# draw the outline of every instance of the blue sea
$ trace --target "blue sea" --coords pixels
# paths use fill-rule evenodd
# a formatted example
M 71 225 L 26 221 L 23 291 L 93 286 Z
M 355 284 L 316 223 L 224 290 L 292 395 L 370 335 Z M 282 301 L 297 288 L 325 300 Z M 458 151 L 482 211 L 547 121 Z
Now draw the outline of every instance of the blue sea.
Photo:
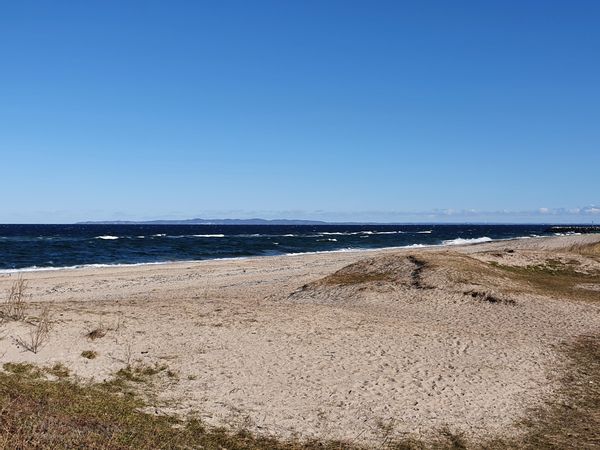
M 0 225 L 0 272 L 97 265 L 135 264 L 292 254 L 312 252 L 357 250 L 391 247 L 410 247 L 484 242 L 493 240 L 540 236 L 553 234 L 548 225 L 296 225 L 292 226 L 264 225 L 249 226 L 245 225 Z

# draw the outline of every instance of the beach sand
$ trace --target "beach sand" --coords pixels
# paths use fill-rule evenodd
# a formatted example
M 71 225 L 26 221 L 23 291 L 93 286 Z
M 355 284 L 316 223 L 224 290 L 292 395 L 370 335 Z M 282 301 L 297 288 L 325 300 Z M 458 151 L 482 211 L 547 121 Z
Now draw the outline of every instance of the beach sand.
M 520 433 L 516 423 L 554 394 L 564 363 L 557 346 L 578 336 L 600 333 L 600 260 L 597 252 L 600 234 L 505 241 L 466 246 L 328 253 L 111 268 L 87 268 L 25 273 L 32 316 L 47 306 L 52 318 L 51 332 L 37 354 L 26 350 L 19 340 L 27 341 L 32 325 L 24 321 L 5 321 L 1 328 L 0 353 L 3 362 L 29 362 L 44 366 L 62 363 L 83 380 L 106 381 L 127 365 L 168 366 L 152 383 L 139 386 L 152 400 L 151 412 L 199 417 L 206 423 L 277 436 L 371 442 L 395 436 L 427 437 L 445 427 L 474 438 Z M 0 292 L 5 295 L 18 274 L 0 274 Z M 80 356 L 89 349 L 99 354 L 94 360 Z M 578 284 L 557 284 L 581 275 Z M 92 330 L 101 330 L 97 339 L 86 337 Z

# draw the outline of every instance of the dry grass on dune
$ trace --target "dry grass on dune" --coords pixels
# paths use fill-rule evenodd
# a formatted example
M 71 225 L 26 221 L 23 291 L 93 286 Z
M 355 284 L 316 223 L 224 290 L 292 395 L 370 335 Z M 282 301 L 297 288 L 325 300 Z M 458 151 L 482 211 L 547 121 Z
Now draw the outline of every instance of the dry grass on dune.
M 581 336 L 573 342 L 565 344 L 562 350 L 568 357 L 569 364 L 565 373 L 562 378 L 559 390 L 555 396 L 547 401 L 547 407 L 535 410 L 523 424 L 528 431 L 523 440 L 522 446 L 526 448 L 551 449 L 587 449 L 600 448 L 600 335 L 594 336 Z
M 416 254 L 388 255 L 365 259 L 349 265 L 321 279 L 305 285 L 290 295 L 290 300 L 300 302 L 311 301 L 331 303 L 360 303 L 362 298 L 372 293 L 386 293 L 380 300 L 391 301 L 397 295 L 405 301 L 420 299 L 422 293 L 434 291 L 436 298 L 443 298 L 448 295 L 464 295 L 466 299 L 494 302 L 496 298 L 491 291 L 509 291 L 513 283 L 505 272 L 490 264 L 460 253 L 447 251 Z M 499 303 L 514 304 L 510 299 L 502 299 Z
M 67 378 L 69 373 L 61 367 L 42 369 L 26 364 L 5 364 L 4 372 L 0 372 L 0 449 L 66 449 L 77 448 L 100 449 L 211 449 L 333 450 L 337 449 L 356 450 L 375 447 L 354 445 L 348 442 L 296 441 L 282 441 L 272 438 L 254 436 L 244 431 L 232 433 L 220 428 L 208 428 L 196 420 L 184 421 L 168 416 L 158 416 L 142 412 L 145 403 L 128 388 L 129 378 L 119 376 L 112 382 L 96 384 L 80 384 Z M 470 442 L 459 436 L 442 430 L 437 438 L 427 441 L 408 440 L 378 443 L 377 448 L 394 449 L 557 449 L 590 449 L 600 447 L 600 336 L 585 336 L 562 348 L 570 362 L 558 393 L 541 408 L 531 411 L 528 419 L 521 424 L 524 433 L 518 438 L 492 440 L 485 442 Z M 44 376 L 47 372 L 58 377 L 58 381 L 48 381 Z
M 595 303 L 600 301 L 600 242 L 577 243 L 550 249 L 542 250 L 533 248 L 521 253 L 516 261 L 504 260 L 502 252 L 486 252 L 481 255 L 487 257 L 494 256 L 493 260 L 487 262 L 495 268 L 500 270 L 501 275 L 516 284 L 515 292 L 529 292 L 548 297 L 569 301 L 579 301 Z
M 496 263 L 491 264 L 502 271 L 515 282 L 519 284 L 521 291 L 528 290 L 542 295 L 565 300 L 572 300 L 590 302 L 600 302 L 600 295 L 597 288 L 600 288 L 600 269 L 583 269 L 580 262 L 576 259 L 547 258 L 541 263 L 522 266 L 515 266 Z
M 582 255 L 596 257 L 600 257 L 600 242 L 595 243 L 579 245 L 580 244 L 576 244 L 571 246 L 566 251 L 572 253 L 577 253 Z
M 315 282 L 305 285 L 289 297 L 294 301 L 309 297 L 328 297 L 330 302 L 351 298 L 356 300 L 372 291 L 391 293 L 399 289 L 436 289 L 439 295 L 461 293 L 477 299 L 493 297 L 492 291 L 509 296 L 530 293 L 568 300 L 600 302 L 600 271 L 596 264 L 600 258 L 600 243 L 590 245 L 574 246 L 562 251 L 559 257 L 550 257 L 545 253 L 541 263 L 517 265 L 496 261 L 486 261 L 462 253 L 449 251 L 422 253 L 418 255 L 389 255 L 366 259 L 349 265 Z M 582 265 L 580 256 L 584 257 L 584 261 L 591 262 L 596 266 L 591 269 Z M 515 304 L 509 297 L 504 303 Z
M 221 428 L 208 428 L 196 420 L 183 421 L 169 416 L 159 416 L 142 412 L 145 403 L 127 387 L 129 382 L 141 382 L 158 372 L 151 370 L 119 374 L 113 382 L 94 384 L 81 384 L 66 378 L 69 374 L 57 368 L 41 369 L 28 364 L 4 364 L 4 372 L 0 372 L 0 449 L 70 449 L 75 448 L 98 449 L 246 449 L 297 450 L 358 449 L 368 448 L 343 442 L 297 441 L 282 441 L 272 438 L 255 436 L 245 431 L 231 432 Z M 448 433 L 442 433 L 440 439 L 432 444 L 437 448 L 464 448 L 461 438 Z M 390 443 L 384 448 L 397 449 L 425 448 L 425 444 L 410 440 L 405 442 Z M 44 376 L 49 373 L 60 378 L 56 381 L 49 381 Z

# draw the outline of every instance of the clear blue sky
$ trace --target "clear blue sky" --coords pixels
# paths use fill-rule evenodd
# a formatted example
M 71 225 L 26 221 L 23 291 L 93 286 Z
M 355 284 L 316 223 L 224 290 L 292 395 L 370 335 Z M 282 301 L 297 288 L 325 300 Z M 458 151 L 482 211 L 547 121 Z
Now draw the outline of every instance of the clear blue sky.
M 0 222 L 65 222 L 90 219 L 128 219 L 250 216 L 355 220 L 397 220 L 600 221 L 600 174 L 600 2 L 596 1 L 200 1 L 18 1 L 0 4 Z

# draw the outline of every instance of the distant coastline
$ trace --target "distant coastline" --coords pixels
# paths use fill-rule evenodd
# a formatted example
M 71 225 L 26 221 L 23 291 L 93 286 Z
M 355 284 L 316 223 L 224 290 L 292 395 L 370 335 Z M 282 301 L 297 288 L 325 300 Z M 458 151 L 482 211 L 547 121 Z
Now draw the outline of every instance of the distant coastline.
M 308 220 L 278 219 L 263 219 L 259 218 L 245 219 L 208 219 L 192 218 L 194 219 L 174 220 L 161 220 L 139 221 L 91 221 L 77 222 L 76 225 L 326 225 L 330 223 L 324 221 Z
M 75 222 L 74 225 L 244 225 L 248 226 L 263 225 L 293 226 L 298 225 L 345 225 L 354 226 L 358 225 L 367 226 L 384 226 L 425 225 L 429 226 L 444 225 L 462 226 L 467 225 L 505 226 L 514 225 L 546 225 L 549 232 L 572 232 L 593 233 L 600 232 L 600 226 L 592 224 L 580 223 L 542 222 L 499 222 L 489 221 L 440 222 L 432 221 L 414 222 L 410 221 L 406 222 L 349 221 L 329 221 L 294 219 L 264 219 L 260 218 L 240 219 L 211 219 L 194 218 L 190 219 L 137 220 L 115 220 L 83 221 Z

